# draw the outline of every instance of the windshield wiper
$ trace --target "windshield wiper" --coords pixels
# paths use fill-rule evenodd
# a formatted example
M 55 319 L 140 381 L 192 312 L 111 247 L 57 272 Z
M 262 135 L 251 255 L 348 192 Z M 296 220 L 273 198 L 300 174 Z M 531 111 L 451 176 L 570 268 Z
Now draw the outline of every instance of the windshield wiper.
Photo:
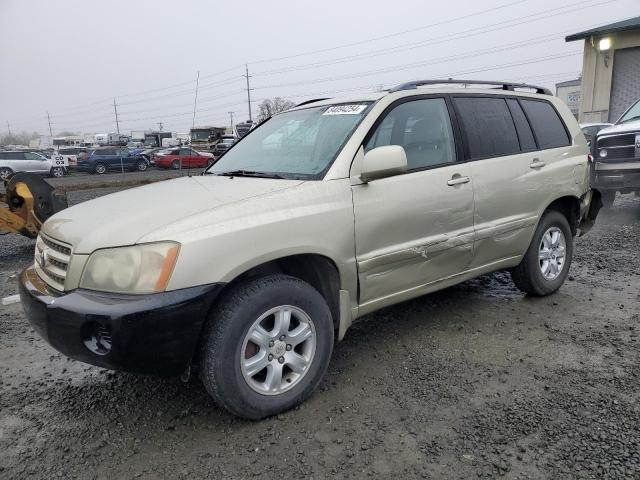
M 216 175 L 224 176 L 239 177 L 258 177 L 267 178 L 282 179 L 286 178 L 281 175 L 274 173 L 245 170 L 239 169 L 241 170 L 235 170 L 217 173 L 209 172 Z
M 640 119 L 640 115 L 638 115 L 622 120 L 622 121 L 618 123 L 621 124 L 631 121 Z

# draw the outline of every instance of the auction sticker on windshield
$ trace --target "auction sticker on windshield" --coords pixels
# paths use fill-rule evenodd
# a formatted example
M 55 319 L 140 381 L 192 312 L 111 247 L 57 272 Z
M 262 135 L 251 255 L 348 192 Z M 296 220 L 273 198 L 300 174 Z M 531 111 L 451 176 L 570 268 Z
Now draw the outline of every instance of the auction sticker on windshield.
M 353 105 L 335 105 L 328 108 L 322 115 L 353 115 L 362 113 L 367 107 L 367 105 L 359 104 Z

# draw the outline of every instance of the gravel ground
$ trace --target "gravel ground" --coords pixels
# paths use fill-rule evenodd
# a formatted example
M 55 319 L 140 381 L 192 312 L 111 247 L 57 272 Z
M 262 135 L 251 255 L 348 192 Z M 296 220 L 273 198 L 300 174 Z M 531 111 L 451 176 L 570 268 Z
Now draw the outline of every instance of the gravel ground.
M 640 198 L 619 197 L 612 211 L 602 212 L 593 231 L 578 240 L 570 278 L 557 294 L 541 299 L 528 298 L 516 291 L 507 274 L 497 273 L 369 315 L 353 328 L 335 350 L 330 369 L 318 392 L 299 408 L 262 422 L 239 421 L 217 408 L 197 381 L 186 383 L 112 372 L 75 362 L 54 351 L 31 330 L 18 304 L 0 308 L 0 478 L 228 478 L 432 478 L 588 479 L 640 478 L 639 330 Z M 15 274 L 31 261 L 33 242 L 11 235 L 0 236 L 0 297 L 17 292 Z M 71 204 L 114 190 L 100 189 L 69 194 Z

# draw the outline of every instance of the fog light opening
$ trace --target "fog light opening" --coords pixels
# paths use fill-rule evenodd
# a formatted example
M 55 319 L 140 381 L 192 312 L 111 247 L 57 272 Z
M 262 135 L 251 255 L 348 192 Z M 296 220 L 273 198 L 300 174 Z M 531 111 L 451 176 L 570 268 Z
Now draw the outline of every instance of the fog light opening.
M 97 355 L 103 356 L 110 353 L 112 346 L 112 340 L 111 333 L 108 327 L 95 322 L 91 322 L 84 325 L 83 332 L 83 343 L 88 350 Z

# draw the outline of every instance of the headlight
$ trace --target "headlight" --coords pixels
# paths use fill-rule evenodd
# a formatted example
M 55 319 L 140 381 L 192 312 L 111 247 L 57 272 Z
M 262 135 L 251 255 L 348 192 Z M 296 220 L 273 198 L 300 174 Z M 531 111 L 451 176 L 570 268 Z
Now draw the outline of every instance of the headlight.
M 608 153 L 606 149 L 602 149 L 599 151 L 599 155 L 602 159 L 603 158 L 607 157 Z
M 179 252 L 180 245 L 172 242 L 162 242 L 98 250 L 91 254 L 83 272 L 79 287 L 94 290 L 121 293 L 152 293 L 164 291 L 168 283 Z

